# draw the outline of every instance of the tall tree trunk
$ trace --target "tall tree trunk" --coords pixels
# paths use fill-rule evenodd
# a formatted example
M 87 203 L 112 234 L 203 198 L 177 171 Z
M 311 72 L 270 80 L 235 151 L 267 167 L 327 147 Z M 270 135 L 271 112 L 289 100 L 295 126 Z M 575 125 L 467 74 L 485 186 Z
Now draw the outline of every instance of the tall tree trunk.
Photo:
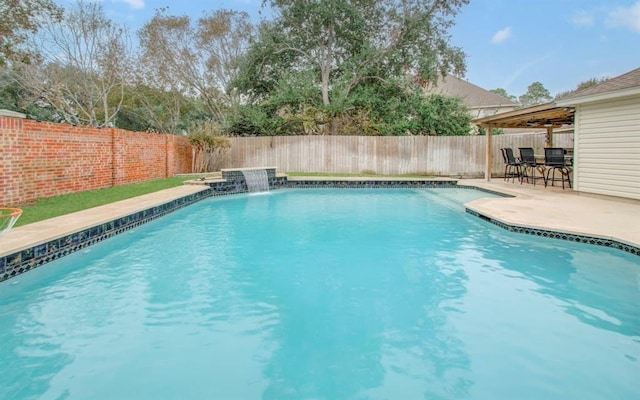
M 322 96 L 323 104 L 325 107 L 329 105 L 330 104 L 329 99 L 329 82 L 330 70 L 329 66 L 325 63 L 322 67 L 321 75 L 322 83 Z

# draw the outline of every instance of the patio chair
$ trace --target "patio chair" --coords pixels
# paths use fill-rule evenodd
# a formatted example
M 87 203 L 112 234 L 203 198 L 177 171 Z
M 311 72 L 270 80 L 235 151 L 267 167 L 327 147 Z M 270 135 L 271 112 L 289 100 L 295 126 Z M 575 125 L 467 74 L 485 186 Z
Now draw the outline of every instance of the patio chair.
M 564 148 L 545 148 L 545 165 L 547 169 L 545 180 L 545 188 L 548 184 L 550 180 L 553 187 L 555 182 L 561 180 L 563 191 L 565 187 L 565 182 L 566 180 L 570 188 L 572 187 L 570 177 L 571 171 L 571 165 L 566 162 L 564 155 Z M 556 171 L 560 173 L 560 177 L 556 177 Z
M 503 160 L 505 164 L 505 175 L 504 180 L 508 180 L 510 178 L 514 181 L 516 177 L 520 180 L 522 179 L 522 163 L 514 157 L 513 149 L 509 148 L 500 148 L 503 156 Z
M 537 162 L 535 157 L 533 148 L 527 147 L 529 148 L 519 148 L 520 155 L 520 159 L 522 164 L 522 176 L 521 183 L 526 179 L 528 184 L 532 179 L 534 187 L 537 179 L 545 180 L 545 171 L 544 164 Z M 536 170 L 540 174 L 538 177 L 536 174 Z

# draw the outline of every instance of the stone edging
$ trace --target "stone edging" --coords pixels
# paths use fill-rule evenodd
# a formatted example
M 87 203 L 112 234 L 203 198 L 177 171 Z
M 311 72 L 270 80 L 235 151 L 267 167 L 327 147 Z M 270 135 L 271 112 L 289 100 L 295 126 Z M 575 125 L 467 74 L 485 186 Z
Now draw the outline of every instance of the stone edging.
M 591 236 L 548 230 L 508 224 L 477 212 L 470 209 L 466 208 L 466 212 L 483 220 L 493 224 L 508 231 L 512 232 L 537 236 L 564 240 L 613 248 L 632 254 L 640 256 L 640 248 L 612 239 L 602 238 Z
M 0 257 L 0 282 L 18 275 L 99 242 L 158 218 L 176 210 L 192 204 L 212 195 L 212 191 L 209 189 L 176 199 L 160 205 L 117 218 L 111 221 L 76 232 L 55 239 L 46 243 L 40 244 L 6 256 Z

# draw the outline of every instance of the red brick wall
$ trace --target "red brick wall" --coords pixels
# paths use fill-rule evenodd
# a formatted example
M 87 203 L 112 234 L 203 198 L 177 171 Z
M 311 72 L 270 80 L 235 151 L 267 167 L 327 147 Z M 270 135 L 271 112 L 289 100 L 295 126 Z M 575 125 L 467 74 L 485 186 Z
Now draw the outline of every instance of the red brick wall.
M 192 171 L 192 160 L 193 156 L 192 152 L 193 150 L 187 139 L 184 137 L 173 135 L 166 135 L 167 141 L 167 172 L 168 176 L 173 176 L 177 174 Z
M 77 127 L 66 124 L 49 123 L 9 117 L 0 117 L 0 206 L 16 206 L 31 202 L 39 198 L 141 182 L 174 176 L 179 173 L 191 172 L 191 148 L 186 138 L 173 135 L 142 133 L 109 128 Z
M 166 135 L 162 135 L 118 130 L 113 130 L 114 144 L 114 156 L 113 160 L 114 166 L 114 186 L 159 179 L 167 177 L 167 172 Z

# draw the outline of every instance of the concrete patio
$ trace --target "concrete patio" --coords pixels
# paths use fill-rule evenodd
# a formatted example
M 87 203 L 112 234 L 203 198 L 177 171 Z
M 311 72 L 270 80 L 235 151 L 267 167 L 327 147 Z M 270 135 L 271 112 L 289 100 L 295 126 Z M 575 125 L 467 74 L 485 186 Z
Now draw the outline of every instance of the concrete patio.
M 510 198 L 487 198 L 475 200 L 465 205 L 469 209 L 490 217 L 505 224 L 615 240 L 636 247 L 640 247 L 640 201 L 615 197 L 602 196 L 576 192 L 570 189 L 554 187 L 507 181 L 498 178 L 488 182 L 481 180 L 464 180 L 457 183 L 477 187 L 515 196 Z

